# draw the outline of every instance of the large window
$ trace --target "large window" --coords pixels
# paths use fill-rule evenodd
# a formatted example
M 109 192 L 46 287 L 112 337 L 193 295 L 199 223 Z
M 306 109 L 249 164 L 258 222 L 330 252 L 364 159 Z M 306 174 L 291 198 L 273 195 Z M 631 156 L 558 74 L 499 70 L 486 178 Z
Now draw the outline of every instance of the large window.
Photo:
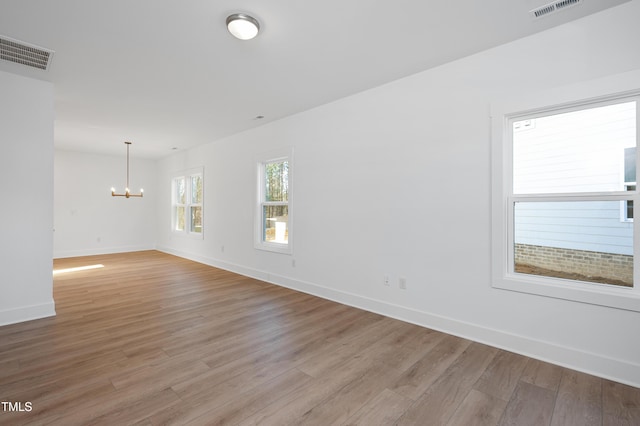
M 285 253 L 291 253 L 291 185 L 292 159 L 291 150 L 285 150 L 270 153 L 257 161 L 258 187 L 258 200 L 256 218 L 256 248 Z
M 636 94 L 577 102 L 514 113 L 507 112 L 500 117 L 494 117 L 501 127 L 499 138 L 494 139 L 493 283 L 496 287 L 636 310 L 640 310 L 640 298 L 636 250 L 640 240 L 633 221 L 633 205 L 638 196 L 635 183 L 637 158 L 639 98 Z
M 203 236 L 203 174 L 201 168 L 197 171 L 193 170 L 172 178 L 172 231 L 179 233 L 183 233 L 188 235 Z

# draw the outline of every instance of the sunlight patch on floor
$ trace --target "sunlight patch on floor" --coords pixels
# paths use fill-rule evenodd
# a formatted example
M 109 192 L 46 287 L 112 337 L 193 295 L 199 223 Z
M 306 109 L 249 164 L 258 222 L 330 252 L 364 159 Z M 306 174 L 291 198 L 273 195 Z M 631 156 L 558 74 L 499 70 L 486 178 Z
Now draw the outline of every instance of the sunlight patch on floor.
M 61 274 L 62 273 L 75 272 L 88 270 L 95 269 L 103 268 L 105 266 L 102 264 L 96 264 L 94 265 L 90 265 L 78 267 L 70 268 L 63 269 L 53 270 L 53 275 Z

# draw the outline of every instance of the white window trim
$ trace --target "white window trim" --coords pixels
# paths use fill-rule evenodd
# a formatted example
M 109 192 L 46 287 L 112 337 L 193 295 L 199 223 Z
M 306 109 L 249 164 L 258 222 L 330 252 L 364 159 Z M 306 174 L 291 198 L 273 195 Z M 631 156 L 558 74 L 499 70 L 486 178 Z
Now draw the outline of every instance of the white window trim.
M 173 235 L 197 239 L 204 239 L 205 227 L 204 210 L 204 168 L 202 167 L 185 170 L 173 173 L 171 179 L 171 230 Z M 202 178 L 203 184 L 203 199 L 201 203 L 191 203 L 191 177 L 199 174 Z M 189 218 L 190 210 L 191 206 L 200 206 L 202 209 L 202 232 L 191 232 L 191 222 Z M 185 190 L 187 194 L 188 202 L 184 204 L 174 203 L 175 190 L 175 180 L 178 178 L 185 178 Z M 176 219 L 172 208 L 177 205 L 185 206 L 185 230 L 175 230 L 175 223 Z
M 638 85 L 640 70 L 616 76 L 578 85 L 530 95 L 520 99 L 491 104 L 492 133 L 492 213 L 491 282 L 493 288 L 567 300 L 640 312 L 640 267 L 634 267 L 634 288 L 629 288 L 517 273 L 513 272 L 513 252 L 508 248 L 513 246 L 513 239 L 507 229 L 513 229 L 513 216 L 510 211 L 512 187 L 511 182 L 512 177 L 511 136 L 508 124 L 513 118 L 538 112 L 550 113 L 555 110 L 617 99 L 627 97 L 640 96 L 640 89 Z M 634 258 L 637 265 L 640 261 L 640 221 L 634 221 Z M 576 194 L 571 198 L 577 200 L 593 200 L 593 194 Z M 608 194 L 611 200 L 621 200 L 624 195 L 620 192 Z M 637 109 L 636 125 L 640 127 L 640 102 Z M 528 198 L 544 201 L 544 196 L 536 195 Z M 639 204 L 636 190 L 635 204 Z M 518 196 L 518 200 L 523 201 L 526 197 Z M 640 148 L 636 152 L 640 158 Z M 636 165 L 640 163 L 636 157 Z
M 263 153 L 255 158 L 256 182 L 256 187 L 254 223 L 254 246 L 256 249 L 289 255 L 293 255 L 293 241 L 294 237 L 293 222 L 294 174 L 294 170 L 293 147 L 287 147 Z M 264 202 L 264 168 L 265 164 L 282 160 L 288 160 L 288 203 L 288 217 L 287 221 L 288 233 L 288 237 L 287 244 L 263 241 L 263 235 L 262 210 L 263 205 L 280 205 L 283 203 L 277 202 Z

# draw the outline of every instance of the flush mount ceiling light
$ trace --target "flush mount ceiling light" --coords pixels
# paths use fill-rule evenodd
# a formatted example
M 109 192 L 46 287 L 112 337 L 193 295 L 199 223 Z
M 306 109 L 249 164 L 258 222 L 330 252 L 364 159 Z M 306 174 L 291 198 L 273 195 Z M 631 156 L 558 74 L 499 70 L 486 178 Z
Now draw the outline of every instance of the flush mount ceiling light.
M 126 174 L 127 172 L 126 181 L 126 186 L 124 194 L 117 194 L 114 187 L 111 188 L 111 195 L 115 197 L 124 197 L 128 198 L 133 197 L 143 197 L 143 189 L 140 189 L 140 194 L 131 194 L 129 187 L 129 148 L 132 143 L 126 140 L 125 142 L 127 149 L 127 155 Z
M 236 13 L 227 17 L 226 24 L 229 31 L 233 36 L 241 40 L 250 40 L 257 36 L 260 28 L 259 22 L 255 18 L 243 13 Z

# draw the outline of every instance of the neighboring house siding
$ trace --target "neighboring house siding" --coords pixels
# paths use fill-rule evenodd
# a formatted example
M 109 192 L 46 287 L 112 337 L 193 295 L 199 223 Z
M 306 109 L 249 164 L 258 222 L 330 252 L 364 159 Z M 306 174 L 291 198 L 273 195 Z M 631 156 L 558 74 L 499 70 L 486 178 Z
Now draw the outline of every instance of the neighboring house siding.
M 522 244 L 628 255 L 633 255 L 633 222 L 621 222 L 621 202 L 584 202 L 542 203 L 519 203 L 516 207 L 515 243 Z
M 595 109 L 586 120 L 588 126 L 584 125 L 584 117 L 579 121 L 572 121 L 564 114 L 532 120 L 518 129 L 514 129 L 514 193 L 526 194 L 537 193 L 623 191 L 625 179 L 625 148 L 635 147 L 635 108 L 630 104 L 621 104 L 608 110 L 606 114 Z M 534 202 L 520 203 L 515 207 L 514 234 L 516 244 L 523 244 L 629 255 L 633 255 L 633 237 L 632 223 L 624 220 L 624 202 Z

